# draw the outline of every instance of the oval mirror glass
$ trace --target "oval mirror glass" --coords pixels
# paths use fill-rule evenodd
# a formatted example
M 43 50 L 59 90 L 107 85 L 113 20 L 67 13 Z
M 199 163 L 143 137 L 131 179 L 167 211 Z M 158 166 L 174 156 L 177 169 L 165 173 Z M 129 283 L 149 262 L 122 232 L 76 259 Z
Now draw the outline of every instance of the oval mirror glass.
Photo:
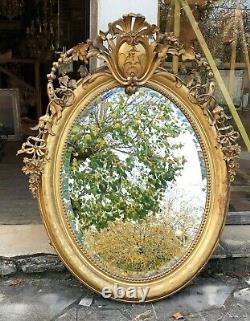
M 166 97 L 153 89 L 142 87 L 133 96 L 128 96 L 122 87 L 116 87 L 96 97 L 80 114 L 75 121 L 67 138 L 63 164 L 63 199 L 68 219 L 76 237 L 89 257 L 106 271 L 119 276 L 125 276 L 135 279 L 158 275 L 167 271 L 181 259 L 197 236 L 203 217 L 206 204 L 207 188 L 206 170 L 201 147 L 194 129 L 182 111 Z

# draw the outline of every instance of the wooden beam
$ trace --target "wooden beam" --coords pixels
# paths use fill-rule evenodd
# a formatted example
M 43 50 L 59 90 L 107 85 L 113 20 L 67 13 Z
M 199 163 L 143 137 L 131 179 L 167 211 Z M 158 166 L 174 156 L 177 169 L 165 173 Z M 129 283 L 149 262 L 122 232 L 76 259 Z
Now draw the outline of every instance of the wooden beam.
M 5 74 L 9 77 L 11 78 L 18 83 L 19 83 L 23 86 L 27 88 L 28 88 L 33 91 L 35 90 L 34 87 L 33 87 L 22 79 L 21 79 L 11 72 L 0 66 L 0 72 L 4 73 Z
M 240 32 L 242 39 L 242 43 L 244 56 L 247 69 L 249 82 L 250 82 L 250 67 L 249 50 L 248 45 L 246 37 L 246 33 L 245 32 L 243 19 L 242 15 L 242 11 L 240 9 L 239 11 L 240 22 L 239 24 Z
M 208 2 L 208 0 L 188 0 L 189 5 L 192 5 L 204 7 Z M 171 0 L 165 0 L 166 5 L 167 4 L 170 4 Z
M 212 70 L 219 87 L 224 97 L 233 118 L 236 124 L 249 153 L 250 151 L 250 140 L 242 122 L 235 107 L 232 99 L 230 95 L 223 79 L 217 67 L 212 55 L 202 34 L 195 18 L 189 5 L 186 0 L 179 0 L 179 1 L 183 8 L 191 24 L 194 31 L 203 51 Z
M 41 97 L 40 77 L 40 62 L 38 61 L 36 61 L 34 66 L 35 76 L 35 99 L 37 115 L 39 118 L 42 114 Z
M 250 172 L 248 173 L 240 169 L 239 168 L 237 175 L 247 181 L 249 181 L 250 184 Z
M 232 185 L 231 187 L 231 191 L 234 192 L 244 192 L 249 193 L 250 191 L 250 185 Z
M 36 60 L 32 59 L 26 59 L 16 58 L 4 59 L 0 58 L 0 64 L 18 63 L 23 64 L 33 64 L 37 61 Z
M 235 75 L 236 61 L 237 53 L 238 35 L 238 24 L 239 14 L 238 10 L 235 10 L 234 13 L 234 22 L 233 35 L 233 39 L 231 45 L 231 51 L 230 68 L 229 77 L 228 90 L 232 97 L 234 97 L 234 91 Z
M 174 13 L 173 13 L 175 2 L 177 0 L 171 0 L 171 4 L 170 2 L 169 7 L 168 14 L 166 18 L 165 32 L 172 32 L 172 25 Z
M 179 39 L 180 35 L 180 27 L 181 9 L 180 2 L 177 0 L 175 0 L 174 20 L 174 33 L 175 37 Z M 173 59 L 173 71 L 176 75 L 178 73 L 179 65 L 179 60 L 178 56 L 174 56 Z
M 237 62 L 236 62 L 235 66 L 235 70 L 244 70 L 246 69 L 246 65 L 245 63 Z M 220 70 L 229 70 L 230 68 L 230 63 L 224 63 L 220 64 Z
M 230 63 L 220 63 L 218 66 L 220 70 L 225 70 L 229 71 L 230 69 Z M 235 68 L 235 70 L 246 70 L 246 64 L 244 63 L 236 63 Z M 171 68 L 171 64 L 173 63 L 170 62 L 166 62 L 166 65 L 170 68 Z M 191 63 L 187 62 L 186 63 L 186 64 L 191 66 Z
M 226 224 L 229 225 L 249 225 L 250 223 L 250 211 L 244 211 L 240 212 L 229 212 L 227 216 Z

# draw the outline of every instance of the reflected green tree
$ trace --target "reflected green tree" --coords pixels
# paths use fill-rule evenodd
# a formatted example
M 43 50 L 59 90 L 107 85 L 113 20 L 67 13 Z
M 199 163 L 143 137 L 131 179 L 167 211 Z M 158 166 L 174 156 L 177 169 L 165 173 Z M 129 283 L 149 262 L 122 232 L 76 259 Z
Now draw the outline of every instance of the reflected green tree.
M 104 96 L 93 101 L 88 110 L 84 111 L 73 127 L 68 142 L 68 151 L 65 157 L 70 158 L 69 181 L 69 191 L 74 217 L 78 219 L 82 230 L 93 226 L 98 230 L 107 227 L 109 223 L 117 219 L 138 221 L 156 213 L 160 211 L 160 202 L 169 183 L 173 181 L 183 167 L 184 160 L 180 152 L 181 145 L 175 140 L 184 129 L 185 124 L 177 123 L 174 113 L 178 112 L 165 97 L 150 89 L 142 88 L 132 96 L 127 96 L 120 87 L 107 92 Z

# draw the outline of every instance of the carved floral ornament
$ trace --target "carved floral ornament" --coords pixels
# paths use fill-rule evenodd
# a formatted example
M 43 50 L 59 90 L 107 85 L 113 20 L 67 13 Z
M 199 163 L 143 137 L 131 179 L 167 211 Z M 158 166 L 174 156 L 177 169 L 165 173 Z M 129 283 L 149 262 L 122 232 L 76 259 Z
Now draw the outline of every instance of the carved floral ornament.
M 155 74 L 159 74 L 169 71 L 169 62 L 173 56 L 178 56 L 182 64 L 181 72 L 177 75 L 170 73 L 178 88 L 185 86 L 188 90 L 188 96 L 190 101 L 200 106 L 206 116 L 209 124 L 215 128 L 218 134 L 218 147 L 223 151 L 228 170 L 230 182 L 234 180 L 238 166 L 237 160 L 241 149 L 237 143 L 239 135 L 230 123 L 230 119 L 223 107 L 218 104 L 214 97 L 215 86 L 213 80 L 213 74 L 207 61 L 197 54 L 191 59 L 187 56 L 183 45 L 171 34 L 159 32 L 159 28 L 146 22 L 144 17 L 140 15 L 130 14 L 109 24 L 109 28 L 107 32 L 100 31 L 99 35 L 93 40 L 89 40 L 85 43 L 81 43 L 66 52 L 54 63 L 48 78 L 48 94 L 50 101 L 45 115 L 40 117 L 38 125 L 33 129 L 38 132 L 37 136 L 31 137 L 24 143 L 18 154 L 26 153 L 31 156 L 24 158 L 23 173 L 30 175 L 29 183 L 30 189 L 34 197 L 38 196 L 40 178 L 43 171 L 44 164 L 49 161 L 48 156 L 48 150 L 46 142 L 49 135 L 57 135 L 53 130 L 53 126 L 60 122 L 64 109 L 73 106 L 75 99 L 75 90 L 80 87 L 86 91 L 89 84 L 95 80 L 102 72 L 111 75 L 125 90 L 128 95 L 133 95 L 139 86 L 143 85 Z M 78 80 L 70 79 L 69 75 L 64 71 L 64 67 L 78 61 Z M 95 58 L 104 62 L 104 66 L 91 73 L 89 69 L 90 61 Z

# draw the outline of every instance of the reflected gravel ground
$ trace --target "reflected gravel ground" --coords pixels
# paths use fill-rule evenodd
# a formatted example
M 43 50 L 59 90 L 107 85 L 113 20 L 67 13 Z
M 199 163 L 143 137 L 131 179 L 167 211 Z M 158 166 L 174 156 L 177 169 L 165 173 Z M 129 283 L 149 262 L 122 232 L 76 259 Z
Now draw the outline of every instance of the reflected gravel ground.
M 208 275 L 204 273 L 193 281 L 190 285 L 176 295 L 152 304 L 131 305 L 106 300 L 90 291 L 84 287 L 68 273 L 49 274 L 20 275 L 9 278 L 2 278 L 0 281 L 0 321 L 7 321 L 100 321 L 138 321 L 143 320 L 149 321 L 158 320 L 163 321 L 174 320 L 173 315 L 179 312 L 186 321 L 221 321 L 240 320 L 246 321 L 250 320 L 250 274 L 238 275 L 230 275 L 218 274 Z

